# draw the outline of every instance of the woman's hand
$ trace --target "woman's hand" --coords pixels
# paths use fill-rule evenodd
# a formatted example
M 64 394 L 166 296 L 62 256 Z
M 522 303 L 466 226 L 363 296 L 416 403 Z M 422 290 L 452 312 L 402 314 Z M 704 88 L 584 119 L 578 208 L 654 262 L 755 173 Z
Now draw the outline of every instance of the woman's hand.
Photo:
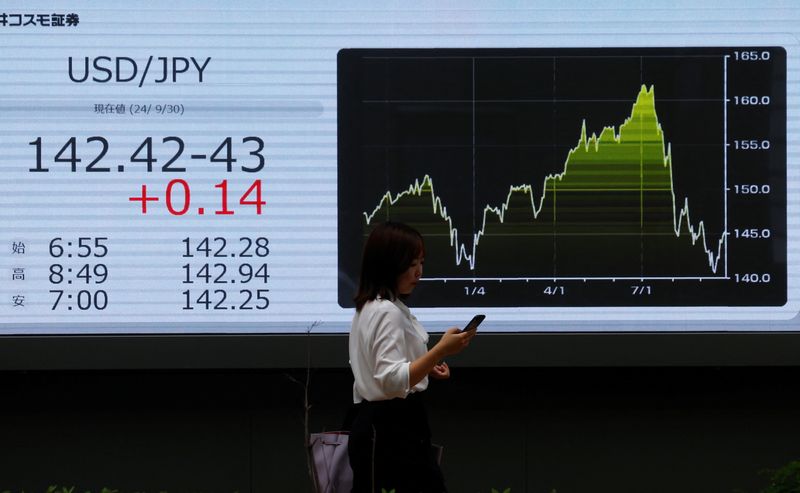
M 477 331 L 473 330 L 462 332 L 458 327 L 453 327 L 448 329 L 437 344 L 443 355 L 447 356 L 459 353 L 465 349 L 469 344 L 471 340 L 475 335 Z
M 442 363 L 435 365 L 429 374 L 431 378 L 442 380 L 450 378 L 450 372 L 449 367 L 446 362 L 442 362 Z

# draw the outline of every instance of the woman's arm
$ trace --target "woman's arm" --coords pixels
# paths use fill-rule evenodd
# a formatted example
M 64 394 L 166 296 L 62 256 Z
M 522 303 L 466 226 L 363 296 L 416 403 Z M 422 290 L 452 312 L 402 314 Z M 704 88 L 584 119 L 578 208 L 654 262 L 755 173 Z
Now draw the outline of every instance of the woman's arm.
M 409 369 L 409 388 L 411 388 L 425 378 L 442 359 L 446 357 L 460 352 L 467 347 L 470 341 L 477 331 L 472 330 L 465 332 L 461 332 L 459 328 L 453 327 L 447 331 L 436 345 L 425 354 L 410 364 Z

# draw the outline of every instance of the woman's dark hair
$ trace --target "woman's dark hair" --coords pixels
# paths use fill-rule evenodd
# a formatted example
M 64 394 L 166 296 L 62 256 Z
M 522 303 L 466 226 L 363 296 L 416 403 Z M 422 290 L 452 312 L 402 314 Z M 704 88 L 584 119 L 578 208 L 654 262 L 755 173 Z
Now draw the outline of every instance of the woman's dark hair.
M 392 300 L 396 298 L 397 282 L 400 275 L 408 269 L 416 258 L 424 255 L 424 243 L 421 234 L 413 228 L 403 223 L 391 222 L 384 222 L 376 226 L 371 232 L 366 242 L 363 253 L 360 279 L 358 290 L 354 298 L 357 311 L 360 311 L 366 302 L 373 300 L 380 296 Z

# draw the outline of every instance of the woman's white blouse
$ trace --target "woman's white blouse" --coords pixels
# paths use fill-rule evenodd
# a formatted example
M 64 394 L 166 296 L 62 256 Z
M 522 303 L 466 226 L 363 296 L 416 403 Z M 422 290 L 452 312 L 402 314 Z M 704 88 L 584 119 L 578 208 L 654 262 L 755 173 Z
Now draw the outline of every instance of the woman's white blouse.
M 366 303 L 354 316 L 349 339 L 349 358 L 355 381 L 353 391 L 354 402 L 387 400 L 398 397 L 405 398 L 409 393 L 423 391 L 428 387 L 428 376 L 424 378 L 412 388 L 409 388 L 409 371 L 410 363 L 424 355 L 428 351 L 427 346 L 429 335 L 403 302 L 399 300 L 392 301 L 380 298 Z

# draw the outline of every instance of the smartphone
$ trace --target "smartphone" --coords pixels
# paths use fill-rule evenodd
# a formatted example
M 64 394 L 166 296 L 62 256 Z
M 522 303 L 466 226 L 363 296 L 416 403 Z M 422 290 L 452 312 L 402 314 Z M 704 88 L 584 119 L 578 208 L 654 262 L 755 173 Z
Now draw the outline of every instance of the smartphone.
M 478 314 L 473 317 L 470 321 L 461 331 L 464 332 L 471 330 L 477 330 L 477 328 L 485 318 L 485 314 Z

